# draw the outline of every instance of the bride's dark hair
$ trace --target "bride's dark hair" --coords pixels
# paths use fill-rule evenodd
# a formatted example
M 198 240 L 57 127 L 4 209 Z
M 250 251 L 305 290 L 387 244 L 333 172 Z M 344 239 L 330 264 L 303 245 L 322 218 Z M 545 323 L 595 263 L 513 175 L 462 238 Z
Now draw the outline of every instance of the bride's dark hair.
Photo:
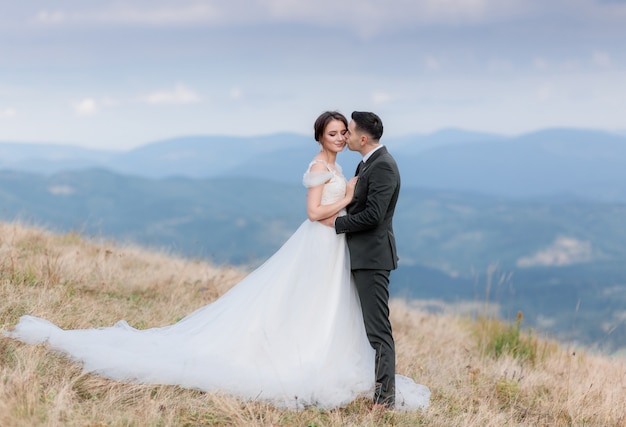
M 337 111 L 326 111 L 321 114 L 317 119 L 314 124 L 314 131 L 315 139 L 318 143 L 326 127 L 330 121 L 334 120 L 338 120 L 342 121 L 347 129 L 348 125 L 348 122 L 345 116 L 341 113 Z

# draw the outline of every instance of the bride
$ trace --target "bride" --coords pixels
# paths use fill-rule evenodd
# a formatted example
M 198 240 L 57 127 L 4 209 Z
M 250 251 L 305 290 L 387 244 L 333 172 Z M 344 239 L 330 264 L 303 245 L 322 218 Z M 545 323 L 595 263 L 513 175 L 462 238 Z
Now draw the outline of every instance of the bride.
M 374 387 L 374 352 L 366 335 L 358 296 L 351 280 L 348 249 L 343 235 L 317 221 L 342 212 L 352 198 L 357 178 L 346 181 L 335 158 L 346 145 L 347 120 L 341 113 L 325 112 L 315 122 L 315 135 L 321 149 L 310 164 L 302 180 L 308 189 L 307 203 L 308 218 L 275 254 L 216 301 L 198 309 L 173 325 L 143 330 L 135 329 L 123 320 L 110 327 L 64 331 L 46 320 L 28 315 L 22 316 L 14 329 L 4 334 L 30 344 L 45 343 L 52 349 L 61 352 L 82 363 L 85 371 L 120 381 L 142 383 L 170 384 L 212 392 L 228 393 L 242 399 L 266 401 L 278 407 L 295 409 L 310 405 L 328 409 L 343 406 L 360 397 L 372 397 Z M 396 405 L 397 410 L 425 409 L 429 403 L 429 389 L 397 374 Z

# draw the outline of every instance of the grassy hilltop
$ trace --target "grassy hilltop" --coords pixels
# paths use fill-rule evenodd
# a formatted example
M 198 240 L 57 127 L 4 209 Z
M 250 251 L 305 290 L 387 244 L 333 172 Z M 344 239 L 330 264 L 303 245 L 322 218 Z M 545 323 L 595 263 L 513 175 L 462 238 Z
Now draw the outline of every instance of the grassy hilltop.
M 170 386 L 125 384 L 82 373 L 79 365 L 46 350 L 45 346 L 29 346 L 0 336 L 0 426 L 197 426 L 201 425 L 368 426 L 392 425 L 461 426 L 584 426 L 626 426 L 626 360 L 595 355 L 539 338 L 526 329 L 521 314 L 516 324 L 507 325 L 486 316 L 471 319 L 463 316 L 429 314 L 399 300 L 392 303 L 392 318 L 397 345 L 397 371 L 431 388 L 431 407 L 424 413 L 370 412 L 365 401 L 356 401 L 345 408 L 327 411 L 311 408 L 301 411 L 278 410 L 261 403 L 240 402 L 233 398 Z M 162 326 L 175 322 L 198 307 L 213 301 L 246 274 L 237 269 L 106 242 L 89 241 L 76 234 L 57 235 L 38 229 L 17 224 L 0 223 L 0 329 L 9 329 L 23 313 L 45 317 L 64 328 L 107 327 L 122 319 L 139 328 Z

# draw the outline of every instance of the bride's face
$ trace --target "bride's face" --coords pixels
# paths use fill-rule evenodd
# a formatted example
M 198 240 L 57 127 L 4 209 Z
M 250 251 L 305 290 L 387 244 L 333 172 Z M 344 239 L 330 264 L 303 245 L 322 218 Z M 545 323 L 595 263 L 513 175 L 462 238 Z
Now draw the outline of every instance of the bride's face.
M 343 150 L 346 144 L 346 137 L 347 129 L 343 122 L 339 120 L 333 120 L 328 123 L 325 129 L 320 142 L 322 149 L 335 152 L 339 152 Z

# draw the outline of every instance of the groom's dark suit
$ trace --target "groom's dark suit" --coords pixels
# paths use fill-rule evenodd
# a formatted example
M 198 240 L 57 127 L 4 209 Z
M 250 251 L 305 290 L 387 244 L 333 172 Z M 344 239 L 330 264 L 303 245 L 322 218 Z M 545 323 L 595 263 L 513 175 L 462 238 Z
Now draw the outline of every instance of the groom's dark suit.
M 397 254 L 392 225 L 393 216 L 400 189 L 400 175 L 394 159 L 384 146 L 374 151 L 365 164 L 360 164 L 356 173 L 359 177 L 352 202 L 347 206 L 347 216 L 336 217 L 335 228 L 337 233 L 345 233 L 350 252 L 351 268 L 361 302 L 366 330 L 370 343 L 376 351 L 376 377 L 377 387 L 374 401 L 392 406 L 395 402 L 395 349 L 389 317 L 389 295 L 388 288 L 390 271 L 397 268 Z

